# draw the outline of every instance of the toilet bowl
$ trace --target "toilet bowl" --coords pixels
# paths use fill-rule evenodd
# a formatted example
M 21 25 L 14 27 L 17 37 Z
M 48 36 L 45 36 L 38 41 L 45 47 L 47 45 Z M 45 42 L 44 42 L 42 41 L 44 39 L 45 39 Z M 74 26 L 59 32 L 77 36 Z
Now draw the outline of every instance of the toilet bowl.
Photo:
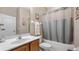
M 79 51 L 79 46 L 78 48 L 75 48 L 75 46 L 72 44 L 65 44 L 58 42 L 47 40 L 42 40 L 44 41 L 40 43 L 41 52 L 42 51 L 65 51 L 72 50 Z M 73 49 L 74 47 L 75 49 Z
M 51 44 L 44 42 L 40 44 L 40 48 L 43 50 L 47 50 L 46 51 L 48 50 L 52 47 Z

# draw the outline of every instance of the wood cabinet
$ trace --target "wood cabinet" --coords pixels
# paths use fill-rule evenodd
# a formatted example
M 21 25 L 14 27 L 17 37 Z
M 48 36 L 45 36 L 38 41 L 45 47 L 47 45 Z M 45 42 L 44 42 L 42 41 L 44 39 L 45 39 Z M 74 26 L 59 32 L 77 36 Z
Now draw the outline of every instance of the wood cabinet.
M 25 44 L 25 45 L 20 46 L 11 50 L 12 51 L 29 51 L 29 44 Z
M 12 51 L 39 51 L 39 40 L 35 40 L 29 43 L 27 43 L 16 48 L 9 50 Z
M 32 41 L 30 44 L 30 51 L 39 51 L 39 40 L 34 40 L 36 41 Z

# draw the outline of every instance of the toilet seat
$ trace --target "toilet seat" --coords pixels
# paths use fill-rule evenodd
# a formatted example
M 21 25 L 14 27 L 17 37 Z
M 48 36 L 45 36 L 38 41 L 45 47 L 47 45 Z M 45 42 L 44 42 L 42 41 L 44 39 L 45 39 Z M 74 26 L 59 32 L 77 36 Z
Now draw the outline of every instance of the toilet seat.
M 52 47 L 51 44 L 47 43 L 41 43 L 40 46 L 42 49 L 48 49 Z

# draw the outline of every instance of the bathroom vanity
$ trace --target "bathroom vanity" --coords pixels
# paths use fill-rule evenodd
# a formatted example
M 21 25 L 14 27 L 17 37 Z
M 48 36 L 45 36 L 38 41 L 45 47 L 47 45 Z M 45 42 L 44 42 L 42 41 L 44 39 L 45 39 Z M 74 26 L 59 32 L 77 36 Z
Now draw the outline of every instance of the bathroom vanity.
M 0 43 L 0 51 L 39 51 L 39 41 L 41 37 L 42 36 L 38 36 L 26 35 L 22 35 L 21 37 L 23 38 L 19 39 L 18 40 L 18 36 L 15 37 L 10 39 L 6 39 L 4 42 Z
M 10 50 L 11 51 L 39 51 L 39 39 L 37 40 L 35 40 L 31 42 L 21 45 L 15 48 Z

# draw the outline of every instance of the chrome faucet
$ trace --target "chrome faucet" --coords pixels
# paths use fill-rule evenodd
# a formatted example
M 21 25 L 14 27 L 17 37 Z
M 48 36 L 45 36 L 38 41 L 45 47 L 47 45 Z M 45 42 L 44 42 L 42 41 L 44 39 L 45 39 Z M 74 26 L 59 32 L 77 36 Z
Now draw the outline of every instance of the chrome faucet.
M 1 37 L 0 40 L 1 41 L 2 41 Z
M 0 43 L 4 41 L 1 37 L 0 39 Z
M 18 38 L 20 41 L 22 39 L 21 35 L 19 35 Z

